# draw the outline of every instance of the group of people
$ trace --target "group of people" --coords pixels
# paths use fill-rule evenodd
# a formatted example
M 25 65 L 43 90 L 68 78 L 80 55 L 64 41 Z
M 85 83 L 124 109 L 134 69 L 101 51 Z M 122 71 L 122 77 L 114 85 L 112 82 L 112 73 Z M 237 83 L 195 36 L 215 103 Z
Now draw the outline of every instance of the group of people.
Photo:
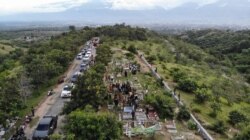
M 111 83 L 109 86 L 109 91 L 111 92 L 113 92 L 118 93 L 116 92 L 122 93 L 128 95 L 130 91 L 131 92 L 133 89 L 131 87 L 130 83 L 127 81 L 128 82 L 118 83 L 120 82 L 115 83 Z

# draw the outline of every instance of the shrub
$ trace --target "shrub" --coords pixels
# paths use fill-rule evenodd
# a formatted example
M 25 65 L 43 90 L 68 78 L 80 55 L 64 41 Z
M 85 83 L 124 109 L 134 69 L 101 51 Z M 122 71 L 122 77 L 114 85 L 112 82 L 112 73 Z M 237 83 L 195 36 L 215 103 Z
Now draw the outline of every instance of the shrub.
M 186 78 L 186 74 L 183 72 L 178 68 L 172 68 L 170 72 L 173 77 L 173 81 L 176 82 L 178 82 Z
M 180 120 L 185 120 L 186 121 L 190 119 L 190 115 L 186 107 L 185 106 L 181 106 L 179 111 L 177 115 L 177 119 Z
M 170 118 L 172 119 L 174 115 L 173 108 L 172 109 L 173 102 L 170 96 L 167 96 L 163 94 L 147 94 L 145 98 L 145 102 L 148 104 L 149 104 L 154 107 L 159 115 L 160 118 Z
M 158 53 L 158 57 L 159 61 L 165 61 L 166 60 L 166 56 L 159 54 Z
M 157 82 L 159 86 L 164 86 L 163 82 L 163 78 L 159 78 L 161 79 L 157 79 Z
M 229 122 L 234 125 L 240 123 L 241 122 L 245 122 L 247 119 L 245 115 L 235 110 L 230 112 L 228 118 L 229 116 Z
M 161 64 L 163 70 L 166 70 L 168 68 L 163 64 Z
M 123 44 L 122 49 L 125 50 L 127 49 L 125 44 L 124 46 Z
M 187 124 L 188 128 L 188 129 L 192 130 L 196 130 L 197 129 L 197 125 L 191 120 L 189 120 Z
M 132 53 L 137 54 L 137 51 L 134 45 L 130 45 L 127 50 L 131 52 Z
M 210 95 L 208 89 L 206 88 L 198 88 L 197 90 L 196 88 L 195 95 L 195 101 L 198 103 L 202 103 L 206 102 L 209 98 Z
M 122 125 L 121 123 L 114 114 L 105 112 L 97 112 L 99 113 L 93 112 L 87 112 L 79 110 L 70 113 L 67 117 L 67 122 L 68 122 L 65 127 L 66 132 L 69 134 L 73 134 L 78 140 L 82 140 L 86 139 L 91 140 L 95 140 L 114 139 L 120 139 L 120 138 L 122 134 Z
M 191 79 L 184 79 L 178 82 L 178 89 L 182 90 L 183 91 L 192 93 L 193 92 L 197 89 L 198 86 L 196 82 Z
M 214 117 L 212 118 L 216 117 L 218 112 L 221 111 L 222 111 L 221 108 L 221 106 L 219 102 L 213 101 L 210 106 L 212 110 L 211 114 L 210 112 L 209 115 L 209 116 Z
M 225 125 L 223 121 L 220 120 L 216 122 L 209 128 L 212 130 L 218 133 L 223 134 L 225 134 L 223 133 L 227 130 L 226 129 Z
M 147 57 L 147 59 L 149 63 L 153 63 L 153 61 L 155 61 L 157 59 L 155 55 L 151 55 Z
M 131 53 L 127 53 L 125 54 L 127 58 L 134 59 L 134 55 Z

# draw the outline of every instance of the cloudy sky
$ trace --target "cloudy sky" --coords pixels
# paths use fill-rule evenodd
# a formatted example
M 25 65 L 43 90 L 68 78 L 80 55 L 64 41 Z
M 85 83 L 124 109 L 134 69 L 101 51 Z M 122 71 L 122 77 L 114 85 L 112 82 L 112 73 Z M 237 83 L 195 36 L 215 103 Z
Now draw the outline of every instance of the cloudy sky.
M 116 22 L 161 23 L 169 23 L 173 22 L 182 23 L 188 22 L 224 24 L 250 24 L 250 0 L 0 0 L 0 21 L 57 21 L 70 20 L 96 22 Z

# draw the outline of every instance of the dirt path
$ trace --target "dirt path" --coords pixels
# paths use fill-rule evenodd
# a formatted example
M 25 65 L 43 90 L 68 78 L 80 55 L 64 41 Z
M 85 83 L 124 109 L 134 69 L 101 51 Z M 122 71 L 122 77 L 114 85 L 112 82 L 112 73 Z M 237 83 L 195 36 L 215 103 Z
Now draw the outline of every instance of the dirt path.
M 141 68 L 140 69 L 142 73 L 146 73 L 151 71 L 150 70 L 146 65 L 139 57 L 138 55 L 135 55 L 135 60 L 138 61 L 136 62 L 140 64 Z

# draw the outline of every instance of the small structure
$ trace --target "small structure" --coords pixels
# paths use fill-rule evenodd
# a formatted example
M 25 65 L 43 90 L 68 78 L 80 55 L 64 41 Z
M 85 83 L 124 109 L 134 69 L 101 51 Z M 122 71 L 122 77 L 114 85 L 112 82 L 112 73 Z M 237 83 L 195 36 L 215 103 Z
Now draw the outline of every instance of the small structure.
M 177 132 L 176 125 L 175 126 L 175 121 L 174 120 L 172 121 L 164 121 L 168 124 L 165 125 L 167 129 L 168 132 L 174 134 L 178 133 Z
M 122 119 L 125 120 L 132 120 L 132 116 L 133 108 L 131 106 L 127 106 L 125 107 L 124 108 L 122 114 Z

